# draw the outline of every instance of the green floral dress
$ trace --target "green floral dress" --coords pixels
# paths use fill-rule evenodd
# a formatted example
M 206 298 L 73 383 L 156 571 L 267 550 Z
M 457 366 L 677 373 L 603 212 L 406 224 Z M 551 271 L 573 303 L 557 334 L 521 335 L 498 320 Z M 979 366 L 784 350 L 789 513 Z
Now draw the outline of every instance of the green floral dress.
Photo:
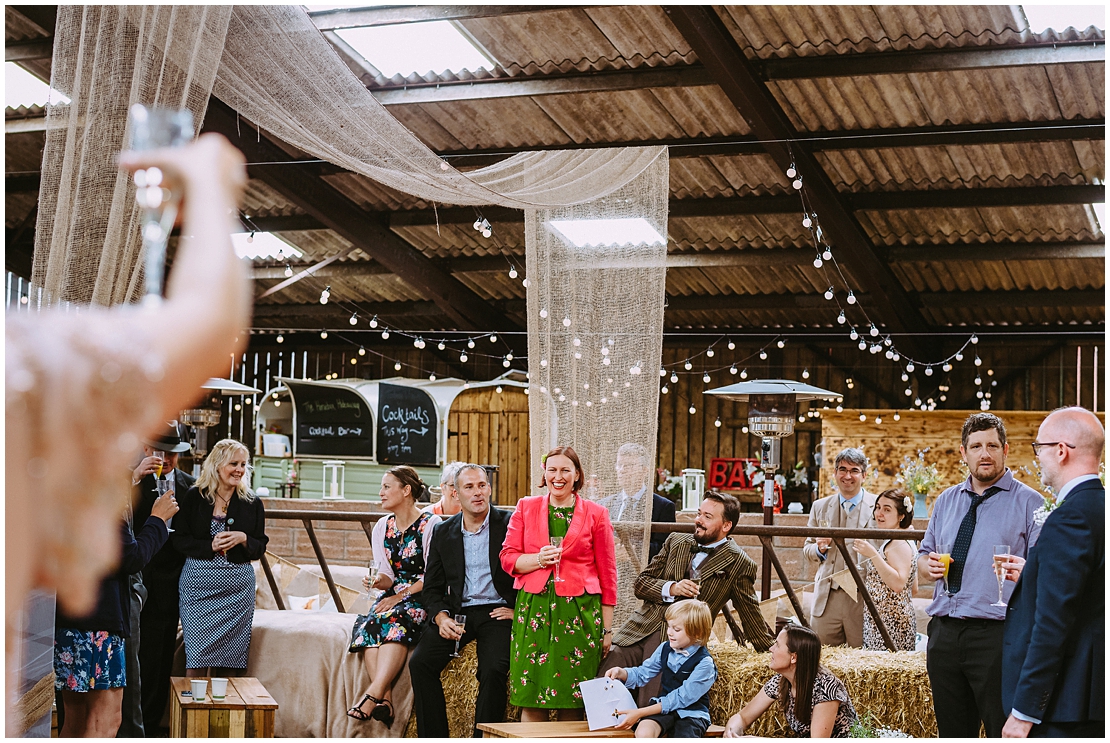
M 510 702 L 515 706 L 551 709 L 584 708 L 579 683 L 595 677 L 602 658 L 602 637 L 603 623 L 600 595 L 586 594 L 575 597 L 556 596 L 553 575 L 542 594 L 533 594 L 522 590 L 518 593 L 512 637 L 510 672 Z M 549 535 L 566 536 L 575 507 L 557 508 L 551 506 L 549 510 Z

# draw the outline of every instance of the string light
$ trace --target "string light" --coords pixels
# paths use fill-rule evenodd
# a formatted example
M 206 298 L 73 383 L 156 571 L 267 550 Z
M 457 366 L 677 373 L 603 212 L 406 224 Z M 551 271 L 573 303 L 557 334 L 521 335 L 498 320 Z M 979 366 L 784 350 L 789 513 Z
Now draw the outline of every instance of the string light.
M 832 300 L 835 295 L 834 289 L 831 285 L 824 293 L 824 298 L 827 300 Z
M 491 343 L 496 343 L 497 341 L 497 335 L 495 334 L 491 334 L 490 339 Z
M 373 316 L 369 323 L 369 325 L 372 329 L 378 327 L 378 320 L 376 315 L 374 316 Z
M 328 335 L 328 331 L 324 330 L 320 332 L 320 338 L 323 339 L 327 339 Z
M 282 334 L 278 334 L 276 338 L 276 342 L 279 343 L 283 343 L 284 341 L 284 337 Z
M 444 342 L 440 341 L 437 346 L 438 350 L 442 351 L 445 350 L 446 346 Z
M 321 292 L 319 300 L 320 304 L 325 305 L 328 303 L 330 296 L 330 285 L 328 285 Z
M 696 409 L 694 405 L 692 403 L 688 410 L 689 414 L 693 415 L 694 414 L 696 413 Z
M 465 363 L 468 359 L 468 355 L 464 352 L 463 351 L 460 355 L 460 362 Z
M 730 339 L 729 340 L 727 346 L 727 347 L 730 351 L 735 350 L 736 346 L 734 342 Z
M 846 323 L 846 316 L 844 311 L 842 310 L 839 314 L 837 318 L 837 322 L 842 325 Z
M 827 261 L 832 259 L 832 254 L 830 249 L 826 246 L 822 254 L 822 258 Z
M 353 313 L 349 321 L 350 325 L 355 326 L 353 325 L 357 325 L 358 320 L 357 317 L 357 313 Z
M 765 350 L 761 349 L 759 353 L 759 356 L 761 360 L 765 360 L 769 357 Z
M 473 340 L 474 339 L 469 339 L 467 343 L 467 348 L 471 349 L 475 348 L 475 344 Z
M 672 372 L 670 377 L 670 381 L 673 385 L 674 384 L 678 383 L 678 376 L 676 372 Z
M 684 364 L 684 369 L 688 371 L 692 370 L 692 364 L 690 360 L 686 360 Z
M 899 412 L 895 412 L 893 416 L 894 421 L 899 421 L 901 417 Z
M 848 304 L 852 305 L 856 304 L 857 300 L 855 296 L 853 291 L 849 290 L 846 300 Z
M 708 348 L 706 352 L 706 356 L 712 358 L 715 354 L 715 350 L 711 347 L 709 348 Z
M 571 320 L 568 315 L 568 317 L 564 317 L 562 324 L 566 327 L 570 327 L 571 324 Z
M 386 340 L 390 337 L 390 333 L 388 329 L 383 329 L 381 333 L 381 336 L 382 340 Z
M 865 422 L 867 418 L 866 414 L 862 413 L 860 413 L 859 418 L 860 422 Z
M 402 365 L 400 361 L 397 361 L 394 365 L 394 369 L 399 372 L 402 368 Z
M 518 275 L 517 271 L 515 266 L 511 266 L 508 274 L 510 279 L 516 279 Z
M 717 417 L 715 421 L 714 420 L 714 425 L 716 428 L 720 428 L 722 424 L 720 417 Z
M 738 373 L 738 370 L 734 363 L 730 368 L 730 374 L 735 375 Z
M 741 371 L 740 376 L 741 379 L 746 379 L 748 375 L 746 369 L 745 369 Z
M 809 214 L 807 212 L 803 218 L 802 223 L 803 227 L 809 229 L 812 225 L 812 220 Z
M 287 262 L 284 269 L 284 277 L 290 277 L 293 275 L 293 271 L 290 265 Z
M 875 337 L 879 336 L 879 331 L 877 327 L 876 327 L 873 322 L 870 326 L 869 332 L 870 336 Z
M 859 336 L 857 330 L 853 327 L 850 333 L 850 336 L 851 340 L 855 341 L 859 339 Z
M 809 379 L 810 375 L 808 368 L 805 368 L 802 373 L 802 378 L 805 379 Z
M 659 371 L 659 376 L 661 377 L 665 377 L 667 373 L 665 368 L 661 367 Z
M 664 384 L 661 389 L 661 393 L 664 394 L 668 394 L 669 390 L 667 386 L 667 385 Z
M 712 380 L 708 372 L 703 373 L 703 381 L 704 383 L 708 383 Z
M 780 349 L 784 348 L 785 344 L 785 339 L 781 339 L 777 341 L 777 347 Z
M 361 356 L 365 356 L 366 354 L 366 350 L 364 347 L 360 347 L 358 351 L 358 355 Z
M 435 373 L 430 373 L 429 376 L 429 381 L 433 381 L 432 382 L 436 381 L 437 377 L 436 377 Z

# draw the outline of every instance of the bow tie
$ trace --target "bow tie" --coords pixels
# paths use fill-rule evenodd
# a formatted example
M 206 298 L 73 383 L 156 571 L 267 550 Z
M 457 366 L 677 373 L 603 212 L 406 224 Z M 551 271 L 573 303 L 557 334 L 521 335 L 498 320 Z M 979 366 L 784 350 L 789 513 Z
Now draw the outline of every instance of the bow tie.
M 709 547 L 698 544 L 695 544 L 692 548 L 692 553 L 696 554 L 697 553 L 711 554 L 715 551 L 716 547 Z

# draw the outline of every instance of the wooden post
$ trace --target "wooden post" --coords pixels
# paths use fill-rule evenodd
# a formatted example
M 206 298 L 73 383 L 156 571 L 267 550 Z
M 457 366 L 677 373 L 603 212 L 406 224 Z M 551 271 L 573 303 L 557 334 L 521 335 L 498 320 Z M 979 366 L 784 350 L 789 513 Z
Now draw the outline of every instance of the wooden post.
M 801 603 L 798 599 L 791 585 L 788 577 L 784 569 L 773 548 L 772 538 L 767 536 L 763 536 L 759 538 L 763 545 L 764 555 L 770 555 L 769 559 L 773 564 L 788 597 L 800 622 L 807 627 L 809 626 Z M 769 596 L 763 599 L 767 600 Z
M 345 609 L 337 589 L 333 578 L 314 531 L 311 521 L 308 519 L 303 519 L 303 523 L 305 527 L 321 568 L 323 576 L 328 586 L 330 593 L 338 611 L 344 613 Z
M 275 579 L 265 553 L 261 560 L 262 567 L 275 600 L 277 606 L 280 611 L 286 609 L 277 583 Z

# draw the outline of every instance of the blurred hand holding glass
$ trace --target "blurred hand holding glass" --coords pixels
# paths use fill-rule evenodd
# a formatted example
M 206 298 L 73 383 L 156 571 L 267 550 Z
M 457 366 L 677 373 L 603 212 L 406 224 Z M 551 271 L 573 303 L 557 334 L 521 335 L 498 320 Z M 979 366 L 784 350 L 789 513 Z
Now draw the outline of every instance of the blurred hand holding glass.
M 162 297 L 167 241 L 176 220 L 181 198 L 181 190 L 168 188 L 160 168 L 153 167 L 136 171 L 133 176 L 136 187 L 136 200 L 142 211 L 141 234 L 143 246 L 146 297 Z M 133 151 L 146 151 L 170 147 L 182 147 L 191 142 L 194 136 L 192 113 L 184 109 L 149 108 L 136 103 L 129 109 L 128 126 L 130 134 L 129 149 Z

